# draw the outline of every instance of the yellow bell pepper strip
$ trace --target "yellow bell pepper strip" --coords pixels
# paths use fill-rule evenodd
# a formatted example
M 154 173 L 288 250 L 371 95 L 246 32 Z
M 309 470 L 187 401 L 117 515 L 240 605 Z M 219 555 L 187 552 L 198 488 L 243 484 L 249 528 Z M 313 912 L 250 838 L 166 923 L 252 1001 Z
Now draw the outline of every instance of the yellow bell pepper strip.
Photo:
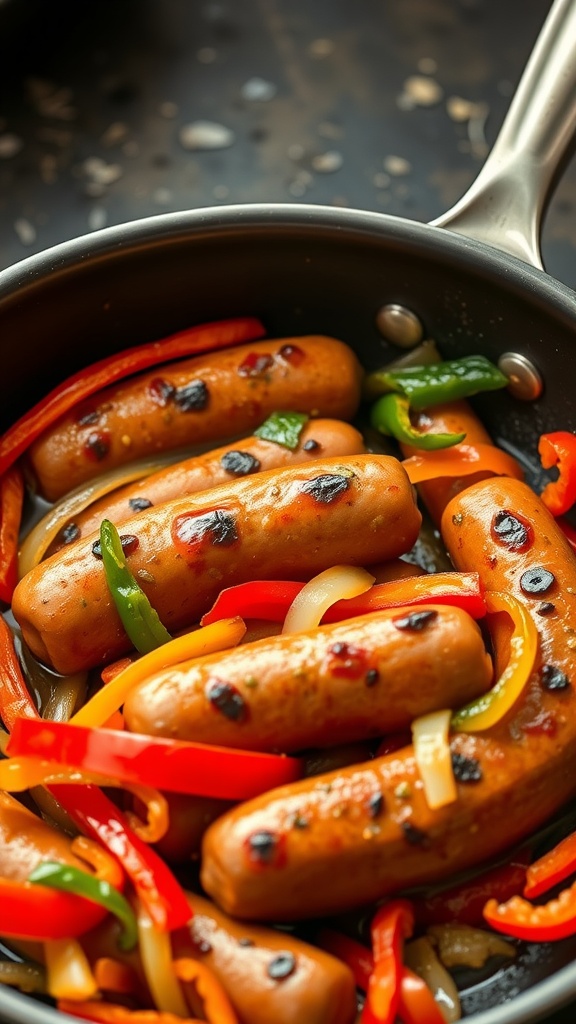
M 9 428 L 0 439 L 0 475 L 4 473 L 39 436 L 58 419 L 88 397 L 118 381 L 153 366 L 185 356 L 205 353 L 263 337 L 266 332 L 261 322 L 252 316 L 219 321 L 189 328 L 161 340 L 126 349 L 98 361 L 70 376 L 50 392 Z
M 24 482 L 22 474 L 18 466 L 11 466 L 0 479 L 0 600 L 9 603 L 18 579 L 18 541 L 24 494 Z
M 557 467 L 559 475 L 557 479 L 548 483 L 540 495 L 541 499 L 553 516 L 557 517 L 565 514 L 576 502 L 576 434 L 566 431 L 559 431 L 541 435 L 538 444 L 538 451 L 542 467 L 546 469 Z
M 322 618 L 322 623 L 333 622 L 389 608 L 412 604 L 446 604 L 460 607 L 474 618 L 482 618 L 487 611 L 478 573 L 446 572 L 407 578 L 374 585 L 368 590 L 356 597 L 339 600 L 327 608 Z M 224 589 L 220 593 L 212 607 L 201 619 L 203 625 L 220 622 L 224 616 L 236 614 L 249 619 L 256 618 L 276 622 L 283 622 L 291 604 L 303 590 L 305 584 L 292 581 L 273 580 L 269 581 L 254 581 Z
M 475 444 L 459 444 L 451 448 L 430 454 L 411 456 L 403 461 L 402 465 L 414 485 L 444 477 L 462 477 L 483 472 L 523 479 L 523 473 L 516 459 L 495 446 L 481 443 Z
M 158 928 L 169 931 L 183 926 L 190 920 L 192 913 L 183 890 L 177 880 L 163 860 L 133 832 L 120 810 L 98 787 L 91 785 L 76 786 L 71 784 L 50 785 L 50 790 L 69 814 L 79 829 L 101 843 L 118 859 L 132 882 L 140 899 Z
M 14 638 L 11 630 L 5 619 L 0 615 L 0 666 L 2 677 L 2 682 L 0 688 L 0 717 L 9 732 L 12 728 L 14 722 L 21 717 L 39 720 L 40 716 L 21 670 L 20 663 L 14 645 Z
M 103 520 L 100 527 L 100 550 L 106 576 L 107 585 L 125 630 L 134 647 L 141 653 L 146 653 L 170 641 L 172 638 L 161 622 L 155 610 L 128 567 L 118 530 L 109 520 Z
M 473 396 L 477 393 L 501 389 L 508 385 L 508 379 L 497 367 L 482 355 L 473 355 L 457 359 L 444 361 L 426 366 L 401 367 L 395 370 L 380 369 L 370 373 L 365 380 L 364 390 L 368 397 L 372 397 L 389 392 L 396 392 L 408 398 L 412 409 L 419 410 L 435 405 Z
M 487 614 L 507 613 L 512 620 L 514 628 L 510 641 L 510 655 L 509 660 L 500 677 L 490 691 L 459 710 L 452 717 L 451 726 L 455 731 L 466 732 L 484 731 L 495 724 L 512 708 L 522 693 L 532 673 L 538 648 L 538 631 L 529 613 L 520 602 L 510 594 L 495 591 L 486 593 Z
M 28 882 L 45 886 L 49 888 L 81 896 L 104 907 L 106 911 L 116 916 L 123 926 L 119 939 L 119 945 L 122 950 L 129 951 L 135 947 L 138 937 L 136 918 L 126 898 L 109 883 L 71 865 L 53 861 L 43 861 L 38 864 L 27 878 Z
M 461 443 L 465 437 L 465 433 L 442 433 L 424 432 L 413 426 L 410 419 L 410 408 L 409 399 L 399 394 L 391 393 L 383 396 L 376 401 L 370 410 L 370 421 L 372 426 L 382 434 L 393 437 L 398 441 L 427 451 L 447 448 Z
M 8 746 L 9 756 L 36 758 L 115 779 L 123 783 L 136 782 L 170 792 L 181 792 L 201 796 L 231 800 L 249 799 L 277 786 L 291 783 L 301 776 L 302 761 L 294 757 L 234 749 L 104 728 L 97 729 L 64 723 L 21 719 L 15 722 Z
M 566 879 L 576 871 L 576 833 L 572 833 L 528 867 L 526 871 L 526 880 L 522 894 L 528 899 L 534 899 Z
M 271 414 L 263 424 L 254 431 L 254 435 L 264 440 L 272 442 L 292 450 L 297 450 L 302 430 L 309 418 L 306 414 L 294 412 L 284 412 L 278 411 Z
M 374 968 L 369 980 L 366 1001 L 360 1019 L 360 1024 L 394 1024 L 399 1006 L 401 982 L 403 969 L 402 960 L 403 940 L 411 936 L 414 923 L 412 907 L 408 900 L 394 899 L 383 905 L 376 913 L 371 924 L 371 933 L 374 962 Z
M 70 718 L 70 724 L 79 725 L 99 726 L 107 722 L 117 709 L 123 705 L 128 694 L 134 686 L 153 674 L 164 669 L 188 660 L 234 646 L 241 640 L 246 631 L 246 623 L 238 616 L 222 618 L 210 625 L 179 637 L 151 651 L 137 660 L 130 663 L 99 690 Z

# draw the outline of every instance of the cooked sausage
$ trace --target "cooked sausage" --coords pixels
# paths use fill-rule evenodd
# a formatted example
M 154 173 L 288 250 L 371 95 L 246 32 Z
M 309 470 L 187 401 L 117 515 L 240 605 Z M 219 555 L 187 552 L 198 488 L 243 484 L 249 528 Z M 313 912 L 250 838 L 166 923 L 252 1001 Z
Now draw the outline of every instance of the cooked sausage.
M 332 956 L 285 932 L 264 927 L 248 926 L 229 918 L 210 902 L 190 892 L 188 898 L 194 914 L 188 927 L 171 934 L 175 958 L 191 956 L 202 961 L 213 971 L 225 989 L 242 1024 L 352 1024 L 356 1016 L 356 994 L 352 973 L 346 965 Z M 141 988 L 146 990 L 141 965 L 136 954 L 125 954 L 117 949 L 118 926 L 109 922 L 82 939 L 82 943 L 92 964 L 100 957 L 113 956 L 129 963 L 140 976 Z
M 93 476 L 148 454 L 238 436 L 258 426 L 272 411 L 290 409 L 312 415 L 351 419 L 359 405 L 361 370 L 355 353 L 341 341 L 322 336 L 255 342 L 160 367 L 103 390 L 62 418 L 31 446 L 27 461 L 40 493 L 49 500 L 55 500 Z
M 307 578 L 337 562 L 361 565 L 370 560 L 384 560 L 408 551 L 415 542 L 421 520 L 406 473 L 397 460 L 386 456 L 358 455 L 265 472 L 142 511 L 124 524 L 122 535 L 131 538 L 127 563 L 171 633 L 198 620 L 210 607 L 221 588 L 255 578 Z M 20 582 L 14 593 L 12 610 L 33 653 L 64 674 L 111 660 L 131 648 L 108 590 L 102 563 L 92 550 L 94 536 L 72 544 L 33 569 Z
M 151 475 L 144 480 L 125 486 L 93 503 L 90 507 L 63 525 L 47 553 L 49 555 L 65 545 L 98 530 L 102 519 L 106 518 L 118 525 L 142 509 L 207 489 L 254 472 L 325 458 L 364 453 L 365 447 L 362 436 L 354 427 L 340 420 L 315 419 L 304 425 L 296 450 L 292 450 L 282 445 L 253 436 L 169 466 Z
M 540 632 L 540 651 L 526 690 L 509 714 L 485 733 L 453 735 L 451 745 L 459 781 L 457 802 L 432 812 L 426 805 L 411 747 L 358 767 L 279 789 L 228 812 L 210 827 L 204 838 L 202 880 L 207 891 L 227 910 L 241 917 L 282 919 L 321 914 L 368 902 L 413 885 L 445 878 L 497 854 L 526 836 L 576 793 L 575 623 L 576 619 L 576 558 L 552 517 L 528 486 L 515 480 L 491 477 L 462 492 L 445 508 L 442 532 L 457 569 L 478 571 L 486 588 L 510 592 L 527 608 Z M 293 828 L 295 810 L 308 827 Z M 370 814 L 375 801 L 380 810 L 376 817 Z M 545 594 L 534 591 L 548 582 Z
M 414 718 L 446 706 L 460 706 L 489 689 L 493 669 L 476 622 L 458 608 L 431 605 L 424 608 L 411 607 L 376 612 L 302 633 L 272 637 L 162 671 L 132 689 L 123 707 L 126 726 L 130 731 L 252 750 L 291 752 L 372 738 L 407 729 Z

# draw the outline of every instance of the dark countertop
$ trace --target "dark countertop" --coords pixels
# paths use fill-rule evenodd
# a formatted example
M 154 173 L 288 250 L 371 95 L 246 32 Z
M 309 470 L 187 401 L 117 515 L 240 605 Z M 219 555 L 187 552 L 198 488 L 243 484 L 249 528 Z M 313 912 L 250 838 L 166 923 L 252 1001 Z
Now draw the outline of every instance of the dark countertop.
M 474 178 L 497 132 L 522 69 L 549 6 L 548 0 L 247 0 L 102 0 L 97 4 L 41 0 L 0 0 L 0 269 L 65 239 L 108 225 L 164 212 L 222 204 L 252 202 L 305 202 L 376 210 L 427 222 L 449 208 Z M 576 286 L 576 167 L 571 164 L 551 204 L 544 229 L 543 248 L 547 270 L 568 285 Z M 575 1019 L 576 1005 L 550 1018 L 549 1024 L 567 1024 Z M 217 133 L 220 146 L 211 150 L 193 148 L 199 132 L 203 141 Z

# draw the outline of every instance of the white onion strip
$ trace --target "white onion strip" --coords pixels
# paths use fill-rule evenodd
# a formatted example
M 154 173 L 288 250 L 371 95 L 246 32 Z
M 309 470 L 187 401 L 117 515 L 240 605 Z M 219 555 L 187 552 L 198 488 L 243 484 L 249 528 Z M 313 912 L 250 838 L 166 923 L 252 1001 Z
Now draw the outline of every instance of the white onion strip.
M 374 582 L 374 577 L 364 569 L 354 566 L 338 565 L 330 568 L 313 577 L 303 588 L 289 607 L 282 630 L 283 634 L 312 630 L 318 626 L 328 608 L 339 600 L 355 597 L 369 590 Z
M 426 799 L 430 809 L 437 809 L 453 802 L 457 799 L 457 789 L 453 771 L 449 741 L 449 730 L 452 711 L 448 709 L 434 712 L 415 719 L 412 724 L 412 734 L 415 758 L 420 773 Z
M 170 933 L 158 931 L 144 909 L 140 904 L 137 915 L 140 954 L 147 983 L 157 1010 L 184 1018 L 189 1018 L 189 1011 L 181 987 L 174 971 Z
M 97 994 L 98 988 L 85 953 L 77 940 L 73 939 L 61 939 L 48 942 L 43 944 L 47 975 L 47 991 L 53 998 L 78 1001 L 83 1001 L 92 998 Z
M 46 551 L 64 524 L 100 498 L 124 485 L 146 477 L 157 470 L 174 461 L 176 456 L 172 455 L 134 462 L 127 466 L 122 466 L 103 474 L 73 490 L 54 506 L 50 510 L 30 531 L 21 545 L 18 562 L 18 574 L 20 579 L 41 561 Z

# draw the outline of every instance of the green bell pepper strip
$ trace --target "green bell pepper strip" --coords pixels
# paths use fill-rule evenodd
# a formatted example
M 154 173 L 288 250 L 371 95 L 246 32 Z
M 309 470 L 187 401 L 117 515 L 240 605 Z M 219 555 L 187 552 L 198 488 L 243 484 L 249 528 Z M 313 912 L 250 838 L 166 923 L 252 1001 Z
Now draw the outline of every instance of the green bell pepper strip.
M 396 393 L 391 393 L 382 396 L 373 404 L 370 415 L 371 424 L 381 433 L 394 437 L 396 440 L 427 451 L 447 448 L 462 442 L 465 437 L 465 433 L 425 433 L 420 431 L 412 425 L 409 414 L 410 404 L 408 398 Z
M 40 863 L 28 877 L 27 881 L 83 897 L 103 907 L 120 921 L 123 927 L 119 942 L 120 948 L 125 951 L 133 950 L 138 940 L 138 932 L 136 918 L 128 902 L 122 894 L 109 883 L 77 868 L 60 862 L 46 861 Z
M 142 590 L 128 567 L 117 528 L 107 519 L 101 522 L 100 533 L 100 544 L 107 585 L 125 630 L 133 645 L 141 654 L 145 654 L 170 641 L 172 638 L 161 622 L 155 610 Z
M 309 418 L 306 414 L 291 412 L 278 411 L 271 414 L 261 426 L 254 431 L 254 435 L 264 440 L 270 441 L 293 450 L 297 449 L 302 431 Z
M 392 392 L 398 393 L 409 399 L 410 407 L 416 411 L 438 404 L 469 397 L 481 392 L 501 389 L 508 385 L 508 379 L 497 367 L 482 355 L 473 355 L 426 366 L 418 366 L 402 368 L 392 371 L 384 369 L 375 371 L 366 377 L 364 388 L 367 395 L 372 398 L 385 393 Z

